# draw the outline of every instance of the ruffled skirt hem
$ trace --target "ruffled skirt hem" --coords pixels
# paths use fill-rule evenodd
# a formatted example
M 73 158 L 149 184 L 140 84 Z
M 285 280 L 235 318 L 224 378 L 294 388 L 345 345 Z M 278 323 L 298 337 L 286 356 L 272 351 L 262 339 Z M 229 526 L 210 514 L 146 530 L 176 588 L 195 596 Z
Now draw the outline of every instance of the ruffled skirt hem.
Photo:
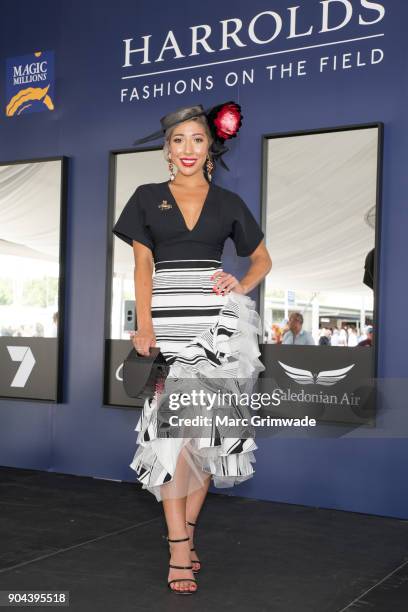
M 184 497 L 205 484 L 209 476 L 216 488 L 232 487 L 251 478 L 255 471 L 252 464 L 256 462 L 254 452 L 257 448 L 253 429 L 247 427 L 240 434 L 232 436 L 224 435 L 225 431 L 210 426 L 211 436 L 206 428 L 195 437 L 161 437 L 160 430 L 161 410 L 166 393 L 167 380 L 178 379 L 179 390 L 183 393 L 183 380 L 187 388 L 188 379 L 211 388 L 211 380 L 224 381 L 226 391 L 231 392 L 231 386 L 238 391 L 238 396 L 244 393 L 250 394 L 258 376 L 265 368 L 259 358 L 258 336 L 262 335 L 262 325 L 253 300 L 249 297 L 232 291 L 220 311 L 215 324 L 189 342 L 177 355 L 171 366 L 162 393 L 156 392 L 153 398 L 146 399 L 141 416 L 136 426 L 138 447 L 130 466 L 137 474 L 138 481 L 160 501 L 166 498 Z M 228 412 L 231 417 L 250 417 L 249 407 L 229 406 Z M 202 404 L 193 410 L 195 415 L 208 416 L 208 408 Z M 193 412 L 181 408 L 181 414 L 191 416 Z M 189 359 L 194 352 L 194 360 Z

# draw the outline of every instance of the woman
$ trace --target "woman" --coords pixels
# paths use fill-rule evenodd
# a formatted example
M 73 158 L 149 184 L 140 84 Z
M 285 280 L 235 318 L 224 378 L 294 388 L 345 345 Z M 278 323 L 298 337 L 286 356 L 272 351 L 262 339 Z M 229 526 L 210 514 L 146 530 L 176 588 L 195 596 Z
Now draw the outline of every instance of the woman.
M 212 184 L 213 161 L 227 151 L 224 141 L 237 135 L 242 119 L 239 105 L 230 102 L 205 111 L 201 105 L 185 107 L 161 118 L 162 129 L 135 142 L 139 144 L 165 135 L 164 152 L 169 164 L 170 181 L 139 186 L 124 208 L 113 230 L 115 234 L 133 247 L 135 262 L 135 281 L 137 329 L 132 341 L 138 353 L 148 356 L 150 347 L 158 345 L 170 368 L 165 387 L 173 380 L 178 391 L 189 390 L 194 382 L 213 390 L 215 377 L 226 388 L 232 385 L 240 391 L 250 390 L 259 372 L 265 369 L 259 358 L 257 335 L 262 334 L 259 316 L 254 307 L 254 301 L 246 294 L 259 284 L 271 268 L 271 261 L 263 240 L 264 235 L 249 209 L 237 194 Z M 170 548 L 168 587 L 177 594 L 191 594 L 198 589 L 194 576 L 200 569 L 200 562 L 194 547 L 194 529 L 212 477 L 216 487 L 232 486 L 252 477 L 253 450 L 257 448 L 247 428 L 234 436 L 214 425 L 199 427 L 194 437 L 183 434 L 183 426 L 173 438 L 159 436 L 160 422 L 166 421 L 166 410 L 160 411 L 169 395 L 157 389 L 154 397 L 147 399 L 137 426 L 138 447 L 131 465 L 138 475 L 138 480 L 163 503 Z M 221 259 L 224 243 L 229 236 L 235 243 L 238 255 L 250 257 L 251 265 L 242 280 L 222 270 Z M 178 417 L 208 415 L 209 406 L 202 402 L 195 407 L 179 408 Z M 220 414 L 241 415 L 245 410 L 235 405 L 229 408 L 215 404 Z

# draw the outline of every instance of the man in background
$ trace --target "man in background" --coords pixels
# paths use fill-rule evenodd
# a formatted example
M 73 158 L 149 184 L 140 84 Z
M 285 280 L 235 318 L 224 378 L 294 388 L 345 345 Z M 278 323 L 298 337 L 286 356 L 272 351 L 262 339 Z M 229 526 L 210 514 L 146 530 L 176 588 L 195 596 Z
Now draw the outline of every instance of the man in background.
M 290 314 L 288 324 L 289 328 L 287 332 L 283 336 L 282 344 L 310 345 L 315 345 L 314 339 L 310 332 L 303 329 L 303 315 L 299 312 L 295 312 Z
M 373 328 L 372 326 L 368 326 L 366 330 L 366 337 L 365 339 L 360 341 L 357 346 L 372 346 L 373 332 Z

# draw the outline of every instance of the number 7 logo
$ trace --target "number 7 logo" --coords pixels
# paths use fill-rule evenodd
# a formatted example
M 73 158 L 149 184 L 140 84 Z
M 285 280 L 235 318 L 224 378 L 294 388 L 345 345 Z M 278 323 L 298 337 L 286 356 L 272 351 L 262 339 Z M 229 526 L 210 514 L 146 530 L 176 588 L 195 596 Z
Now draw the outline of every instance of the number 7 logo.
M 21 365 L 18 369 L 10 386 L 13 387 L 24 387 L 36 362 L 30 347 L 26 346 L 6 346 L 13 361 L 20 361 Z

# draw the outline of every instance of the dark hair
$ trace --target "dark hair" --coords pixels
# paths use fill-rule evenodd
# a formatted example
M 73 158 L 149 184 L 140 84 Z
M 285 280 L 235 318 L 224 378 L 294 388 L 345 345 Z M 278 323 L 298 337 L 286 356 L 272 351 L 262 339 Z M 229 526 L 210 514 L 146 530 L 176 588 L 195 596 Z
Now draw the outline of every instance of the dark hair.
M 304 318 L 303 320 L 303 315 L 299 312 L 292 312 L 289 316 L 289 320 L 291 319 L 295 319 L 300 321 L 303 325 Z

